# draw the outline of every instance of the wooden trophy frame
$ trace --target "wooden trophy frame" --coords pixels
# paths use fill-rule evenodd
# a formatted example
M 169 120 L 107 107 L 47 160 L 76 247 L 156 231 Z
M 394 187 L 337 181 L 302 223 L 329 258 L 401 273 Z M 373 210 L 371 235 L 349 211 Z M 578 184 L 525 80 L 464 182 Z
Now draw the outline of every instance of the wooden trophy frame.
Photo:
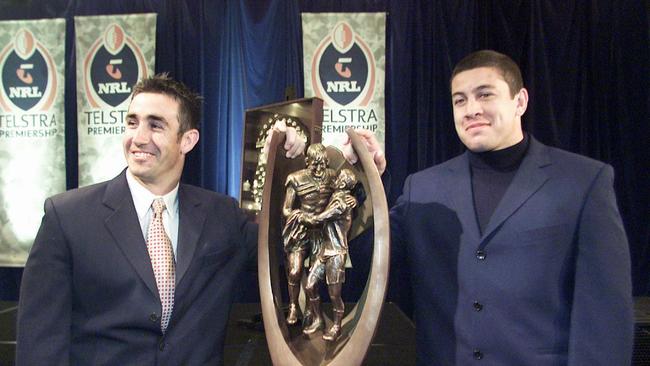
M 266 174 L 266 167 L 262 151 L 267 132 L 277 120 L 285 119 L 287 124 L 299 131 L 302 136 L 306 138 L 308 144 L 321 142 L 322 133 L 323 101 L 319 98 L 303 98 L 249 109 L 245 111 L 243 140 L 242 147 L 242 157 L 240 191 L 240 207 L 251 217 L 257 216 L 260 210 L 264 178 Z

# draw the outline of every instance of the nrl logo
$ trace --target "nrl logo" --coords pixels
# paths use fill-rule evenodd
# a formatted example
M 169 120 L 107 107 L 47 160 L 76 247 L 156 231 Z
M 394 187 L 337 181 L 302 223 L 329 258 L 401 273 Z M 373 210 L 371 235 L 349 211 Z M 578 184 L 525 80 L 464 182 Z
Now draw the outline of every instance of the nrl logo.
M 323 39 L 314 54 L 312 61 L 311 83 L 316 96 L 323 98 L 327 104 L 367 106 L 374 92 L 375 84 L 375 62 L 373 54 L 362 38 L 357 34 L 347 22 L 341 21 L 335 25 L 330 34 Z
M 95 108 L 100 108 L 101 106 L 116 107 L 127 101 L 131 94 L 133 85 L 142 77 L 147 77 L 147 72 L 142 51 L 136 44 L 124 31 L 119 24 L 111 24 L 105 31 L 103 35 L 95 41 L 84 60 L 85 90 L 90 105 Z
M 6 45 L 0 53 L 0 64 L 2 85 L 0 99 L 0 105 L 5 112 L 12 112 L 18 109 L 23 111 L 36 110 L 47 110 L 52 104 L 56 95 L 56 74 L 52 57 L 48 51 L 34 36 L 30 30 L 22 28 L 17 32 L 10 43 Z

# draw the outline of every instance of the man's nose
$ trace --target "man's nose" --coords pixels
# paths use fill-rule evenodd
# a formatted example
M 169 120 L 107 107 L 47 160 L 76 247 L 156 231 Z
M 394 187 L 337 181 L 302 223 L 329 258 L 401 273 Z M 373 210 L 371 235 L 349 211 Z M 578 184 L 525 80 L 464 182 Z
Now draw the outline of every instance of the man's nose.
M 473 117 L 482 114 L 482 107 L 481 103 L 474 98 L 468 98 L 465 108 L 465 114 L 469 117 Z
M 133 142 L 137 144 L 146 144 L 149 142 L 150 138 L 150 132 L 148 128 L 143 124 L 141 124 L 135 129 L 133 137 Z

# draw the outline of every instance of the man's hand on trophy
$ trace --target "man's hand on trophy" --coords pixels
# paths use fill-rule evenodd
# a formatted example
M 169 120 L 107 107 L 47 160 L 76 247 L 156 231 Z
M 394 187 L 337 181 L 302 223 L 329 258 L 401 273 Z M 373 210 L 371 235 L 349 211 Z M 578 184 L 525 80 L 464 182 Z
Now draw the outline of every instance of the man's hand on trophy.
M 295 128 L 287 126 L 284 119 L 278 120 L 268 132 L 263 151 L 264 155 L 268 153 L 271 136 L 271 131 L 285 132 L 285 136 L 284 149 L 287 150 L 286 155 L 287 158 L 295 158 L 304 153 L 306 142 L 297 132 Z
M 369 151 L 372 156 L 376 166 L 380 175 L 385 171 L 387 163 L 384 152 L 382 151 L 381 146 L 377 140 L 373 132 L 363 129 L 355 129 L 356 134 L 364 140 Z M 358 158 L 352 147 L 349 137 L 342 147 L 343 156 L 352 164 L 355 164 L 358 160 Z

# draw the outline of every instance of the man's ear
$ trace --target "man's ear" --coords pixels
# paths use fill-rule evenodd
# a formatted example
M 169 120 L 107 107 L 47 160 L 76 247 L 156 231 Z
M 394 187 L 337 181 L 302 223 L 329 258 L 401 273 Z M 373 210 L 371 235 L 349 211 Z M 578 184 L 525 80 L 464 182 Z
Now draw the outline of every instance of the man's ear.
M 199 140 L 199 131 L 196 129 L 192 129 L 183 133 L 181 139 L 180 148 L 182 154 L 184 155 L 190 152 L 195 146 Z
M 527 90 L 523 87 L 516 96 L 515 95 L 517 102 L 517 110 L 516 108 L 517 115 L 522 116 L 525 112 L 526 111 L 529 98 Z

